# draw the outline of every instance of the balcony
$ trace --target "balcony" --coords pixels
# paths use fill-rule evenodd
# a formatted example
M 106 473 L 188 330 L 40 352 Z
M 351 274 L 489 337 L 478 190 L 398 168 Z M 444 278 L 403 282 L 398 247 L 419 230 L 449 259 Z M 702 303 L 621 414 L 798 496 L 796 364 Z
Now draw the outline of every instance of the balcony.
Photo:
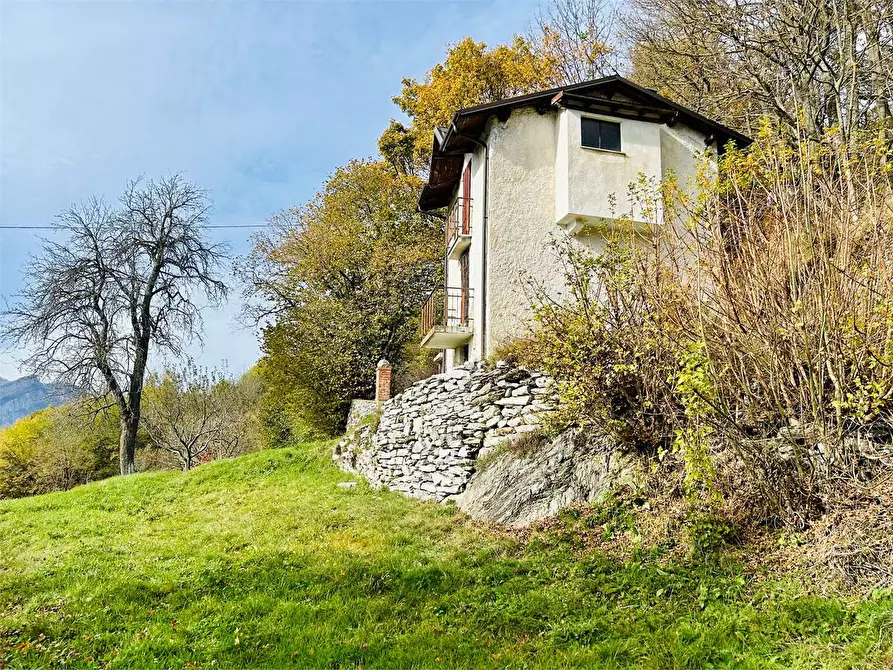
M 432 291 L 424 306 L 421 318 L 421 345 L 426 348 L 441 349 L 451 349 L 467 343 L 472 338 L 472 289 L 454 288 L 440 288 Z
M 446 237 L 447 257 L 451 260 L 457 260 L 471 244 L 471 198 L 461 197 L 456 199 L 448 214 L 446 230 Z

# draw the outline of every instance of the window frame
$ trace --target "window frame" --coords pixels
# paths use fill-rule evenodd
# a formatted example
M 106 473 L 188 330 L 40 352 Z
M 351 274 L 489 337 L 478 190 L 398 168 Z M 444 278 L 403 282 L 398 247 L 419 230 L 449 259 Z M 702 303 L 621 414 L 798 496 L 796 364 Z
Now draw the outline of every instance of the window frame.
M 585 115 L 580 115 L 580 144 L 581 148 L 618 154 L 623 154 L 622 124 L 620 121 Z M 610 124 L 617 127 L 618 144 L 618 148 L 605 148 L 601 146 L 593 146 L 585 143 L 583 127 L 586 122 L 595 122 L 600 124 L 598 135 L 600 145 L 602 140 L 601 124 Z

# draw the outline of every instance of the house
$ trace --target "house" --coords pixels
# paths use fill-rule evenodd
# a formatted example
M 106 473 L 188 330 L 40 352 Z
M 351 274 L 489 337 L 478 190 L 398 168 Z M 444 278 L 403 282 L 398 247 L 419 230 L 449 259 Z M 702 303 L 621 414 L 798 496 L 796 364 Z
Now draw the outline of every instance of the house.
M 466 361 L 484 359 L 495 346 L 523 333 L 530 309 L 521 278 L 523 272 L 557 293 L 564 280 L 550 243 L 555 235 L 569 235 L 574 242 L 598 251 L 618 216 L 617 205 L 626 201 L 629 185 L 643 177 L 657 181 L 674 173 L 681 183 L 691 182 L 705 149 L 719 154 L 730 140 L 743 147 L 752 141 L 735 131 L 683 107 L 618 75 L 459 110 L 448 127 L 435 130 L 428 182 L 421 193 L 419 205 L 424 212 L 448 208 L 445 247 L 445 285 L 432 293 L 422 314 L 422 346 L 441 350 L 441 366 L 447 370 Z

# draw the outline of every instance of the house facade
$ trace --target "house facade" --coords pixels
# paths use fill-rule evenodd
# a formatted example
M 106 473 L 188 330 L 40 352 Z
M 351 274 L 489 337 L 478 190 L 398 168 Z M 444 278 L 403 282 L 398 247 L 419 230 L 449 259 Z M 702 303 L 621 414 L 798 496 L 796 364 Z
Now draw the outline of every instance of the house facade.
M 447 210 L 444 286 L 432 292 L 422 314 L 422 346 L 440 350 L 442 368 L 448 370 L 467 361 L 484 359 L 496 346 L 524 333 L 529 319 L 529 299 L 524 290 L 525 275 L 557 297 L 563 287 L 563 275 L 551 244 L 556 236 L 568 236 L 573 242 L 598 252 L 622 216 L 626 222 L 646 224 L 643 216 L 625 206 L 629 186 L 644 179 L 655 184 L 673 174 L 681 184 L 691 183 L 706 150 L 718 155 L 730 140 L 743 147 L 751 141 L 746 137 L 617 75 L 458 111 L 449 127 L 436 129 L 428 181 L 418 203 L 423 211 Z

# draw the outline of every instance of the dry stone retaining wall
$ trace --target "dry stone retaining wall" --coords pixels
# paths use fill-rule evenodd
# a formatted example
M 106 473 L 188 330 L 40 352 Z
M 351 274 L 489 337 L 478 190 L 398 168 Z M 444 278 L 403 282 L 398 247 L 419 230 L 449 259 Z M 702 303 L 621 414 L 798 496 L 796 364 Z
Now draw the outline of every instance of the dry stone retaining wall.
M 462 492 L 475 469 L 476 458 L 491 451 L 501 443 L 538 429 L 544 414 L 553 408 L 552 379 L 541 373 L 501 363 L 492 368 L 482 363 L 474 363 L 418 382 L 402 393 L 381 404 L 379 420 L 367 420 L 337 445 L 333 458 L 342 469 L 364 476 L 375 486 L 386 486 L 414 497 L 441 501 Z
M 375 400 L 353 399 L 351 404 L 346 423 L 346 428 L 347 432 L 351 432 L 358 426 L 369 416 L 376 413 L 379 409 L 380 405 L 380 401 Z

